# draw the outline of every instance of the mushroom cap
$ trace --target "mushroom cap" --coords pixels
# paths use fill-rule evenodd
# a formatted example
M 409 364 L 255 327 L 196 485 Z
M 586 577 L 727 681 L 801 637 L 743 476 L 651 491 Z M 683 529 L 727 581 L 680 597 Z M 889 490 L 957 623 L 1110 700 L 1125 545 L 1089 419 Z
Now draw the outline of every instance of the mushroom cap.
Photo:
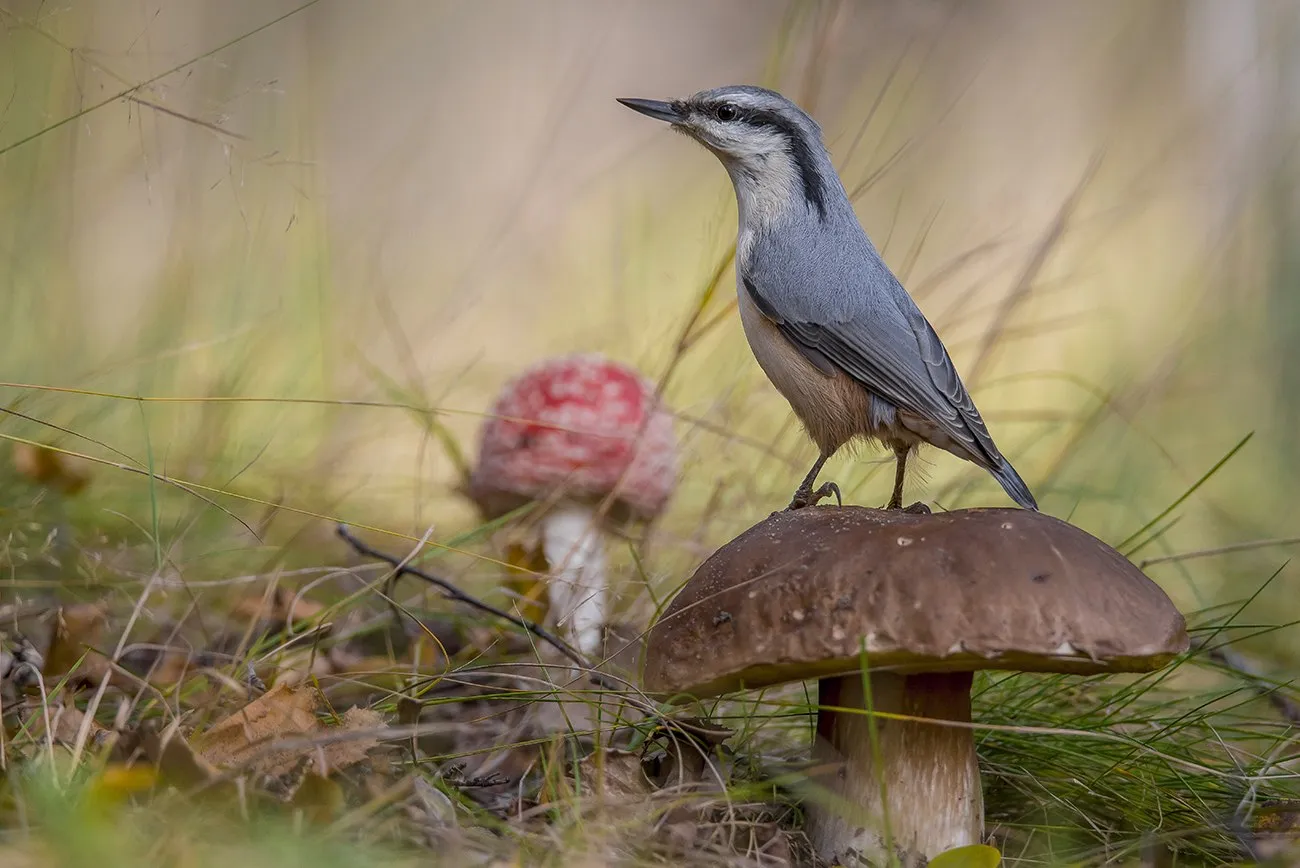
M 632 369 L 598 354 L 577 354 L 545 360 L 525 370 L 502 389 L 480 431 L 479 458 L 469 480 L 468 493 L 486 517 L 495 518 L 531 501 L 558 496 L 596 502 L 613 494 L 616 517 L 650 519 L 662 511 L 676 483 L 677 443 L 671 417 L 659 404 L 653 384 Z
M 903 673 L 950 672 L 989 669 L 1087 674 L 1158 669 L 1189 647 L 1183 618 L 1163 591 L 1113 548 L 1074 526 L 1041 513 L 1019 509 L 974 509 L 926 515 L 852 507 L 813 507 L 773 514 L 717 551 L 703 563 L 666 608 L 648 635 L 643 684 L 651 694 L 705 696 L 858 671 L 863 646 L 871 668 Z

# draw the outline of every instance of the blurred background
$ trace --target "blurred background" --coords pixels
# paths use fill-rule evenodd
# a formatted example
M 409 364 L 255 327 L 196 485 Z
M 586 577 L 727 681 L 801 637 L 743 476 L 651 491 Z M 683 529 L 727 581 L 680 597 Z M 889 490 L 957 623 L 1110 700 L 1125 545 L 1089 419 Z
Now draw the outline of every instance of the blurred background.
M 686 454 L 678 494 L 654 541 L 653 575 L 675 587 L 707 551 L 785 502 L 815 453 L 751 357 L 732 309 L 735 203 L 726 176 L 708 152 L 617 105 L 615 96 L 669 98 L 727 83 L 757 83 L 781 89 L 817 116 L 868 232 L 942 335 L 1002 447 L 1034 488 L 1044 509 L 1119 544 L 1146 568 L 1188 611 L 1258 595 L 1255 621 L 1278 624 L 1300 615 L 1288 539 L 1300 533 L 1294 495 L 1300 403 L 1300 209 L 1295 148 L 1300 114 L 1300 7 L 1285 0 L 955 0 L 566 2 L 185 0 L 0 0 L 0 402 L 0 432 L 207 487 L 205 496 L 258 528 L 269 558 L 294 539 L 319 561 L 332 518 L 445 540 L 477 520 L 455 489 L 484 410 L 509 376 L 548 354 L 599 349 L 664 383 Z M 125 546 L 163 547 L 188 574 L 220 573 L 229 551 L 260 545 L 210 502 L 101 463 L 73 513 Z M 945 505 L 1004 505 L 1004 496 L 982 471 L 933 451 L 910 495 Z M 893 474 L 869 452 L 838 457 L 828 470 L 855 503 L 884 503 Z M 1293 631 L 1275 630 L 1255 643 L 1285 667 L 1300 658 Z

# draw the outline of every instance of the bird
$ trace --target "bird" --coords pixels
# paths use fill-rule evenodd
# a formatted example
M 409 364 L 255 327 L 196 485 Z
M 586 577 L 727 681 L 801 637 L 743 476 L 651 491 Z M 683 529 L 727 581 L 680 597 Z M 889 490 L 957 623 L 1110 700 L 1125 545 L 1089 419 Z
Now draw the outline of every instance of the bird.
M 1038 510 L 1028 485 L 998 449 L 938 334 L 879 254 L 858 219 L 825 145 L 819 124 L 792 101 L 772 90 L 746 84 L 707 89 L 686 98 L 667 101 L 619 97 L 621 104 L 691 137 L 720 159 L 733 184 L 738 206 L 736 261 L 738 307 L 743 330 L 759 366 L 790 405 L 820 453 L 786 509 L 801 509 L 833 496 L 842 503 L 840 488 L 832 481 L 813 488 L 826 461 L 849 442 L 876 441 L 892 450 L 896 458 L 894 488 L 886 508 L 928 513 L 925 504 L 902 505 L 907 460 L 920 443 L 928 443 L 988 470 L 1020 508 Z

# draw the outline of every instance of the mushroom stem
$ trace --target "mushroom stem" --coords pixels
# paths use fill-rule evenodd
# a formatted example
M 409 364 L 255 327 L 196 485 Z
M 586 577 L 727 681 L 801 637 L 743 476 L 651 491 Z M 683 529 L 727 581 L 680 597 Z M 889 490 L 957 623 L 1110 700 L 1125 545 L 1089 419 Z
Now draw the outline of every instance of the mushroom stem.
M 543 550 L 551 570 L 549 617 L 557 625 L 562 625 L 580 651 L 588 656 L 598 654 L 602 645 L 603 629 L 607 613 L 607 563 L 597 514 L 590 507 L 575 503 L 562 503 L 550 510 L 542 520 L 541 533 Z
M 807 806 L 807 832 L 819 856 L 831 863 L 856 854 L 871 864 L 888 864 L 886 837 L 903 865 L 921 864 L 947 849 L 981 842 L 983 821 L 983 802 L 973 736 L 971 729 L 875 717 L 873 742 L 870 716 L 826 708 L 867 708 L 861 673 L 819 681 L 819 713 L 813 753 L 819 796 Z M 959 722 L 971 722 L 971 672 L 908 675 L 870 673 L 871 706 L 875 711 Z

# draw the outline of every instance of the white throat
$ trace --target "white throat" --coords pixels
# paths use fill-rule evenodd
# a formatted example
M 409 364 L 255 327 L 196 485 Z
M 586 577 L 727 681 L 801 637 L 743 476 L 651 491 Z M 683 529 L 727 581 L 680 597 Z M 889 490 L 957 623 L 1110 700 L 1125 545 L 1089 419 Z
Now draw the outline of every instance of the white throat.
M 737 255 L 741 264 L 748 261 L 749 248 L 755 236 L 789 213 L 792 208 L 806 208 L 801 178 L 796 164 L 788 153 L 778 152 L 759 155 L 746 155 L 743 161 L 729 156 L 723 156 L 723 162 L 733 183 L 738 203 L 738 242 Z

